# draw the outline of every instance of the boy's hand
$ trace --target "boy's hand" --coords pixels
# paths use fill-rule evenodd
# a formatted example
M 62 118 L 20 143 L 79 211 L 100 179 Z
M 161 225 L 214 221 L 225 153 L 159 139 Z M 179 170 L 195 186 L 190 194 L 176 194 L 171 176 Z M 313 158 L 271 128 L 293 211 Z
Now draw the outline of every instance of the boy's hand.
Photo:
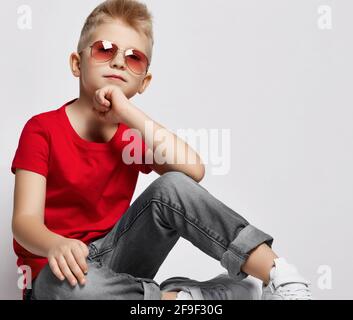
M 86 244 L 79 240 L 66 238 L 63 237 L 50 249 L 47 256 L 49 263 L 50 268 L 56 277 L 63 281 L 66 278 L 70 283 L 74 287 L 77 283 L 77 278 L 81 285 L 85 285 L 85 279 L 84 274 L 88 273 L 88 268 L 86 258 L 88 256 L 89 252 L 88 248 Z
M 122 119 L 123 114 L 129 107 L 129 101 L 119 86 L 109 85 L 97 90 L 93 98 L 93 110 L 97 116 L 101 119 L 113 124 L 118 124 Z

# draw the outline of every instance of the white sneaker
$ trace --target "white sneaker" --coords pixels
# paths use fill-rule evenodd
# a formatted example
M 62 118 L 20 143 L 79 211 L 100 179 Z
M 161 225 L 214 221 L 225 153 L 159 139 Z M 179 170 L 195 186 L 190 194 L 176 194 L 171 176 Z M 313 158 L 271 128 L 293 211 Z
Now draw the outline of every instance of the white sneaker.
M 271 269 L 270 276 L 270 281 L 268 285 L 263 284 L 262 296 L 262 300 L 313 300 L 311 292 L 309 288 L 310 282 L 304 279 L 298 272 L 295 266 L 288 264 L 284 258 L 279 258 L 274 260 L 275 266 Z

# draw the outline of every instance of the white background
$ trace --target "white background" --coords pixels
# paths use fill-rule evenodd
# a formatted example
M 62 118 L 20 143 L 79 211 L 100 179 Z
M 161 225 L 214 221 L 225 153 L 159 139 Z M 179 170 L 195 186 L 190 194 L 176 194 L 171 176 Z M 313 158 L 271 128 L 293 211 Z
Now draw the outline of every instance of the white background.
M 314 297 L 320 299 L 351 299 L 352 295 L 349 282 L 353 263 L 351 250 L 353 201 L 352 102 L 353 49 L 351 36 L 353 7 L 352 1 L 286 0 L 217 0 L 146 0 L 154 18 L 155 47 L 151 68 L 154 78 L 146 93 L 133 99 L 134 103 L 154 119 L 172 130 L 182 128 L 231 129 L 231 168 L 228 174 L 220 176 L 211 174 L 212 163 L 207 164 L 207 174 L 201 184 L 222 201 L 249 220 L 254 225 L 275 237 L 273 248 L 278 254 L 297 266 L 301 273 L 312 282 Z M 9 170 L 17 145 L 20 133 L 26 121 L 35 114 L 55 109 L 78 96 L 78 80 L 72 76 L 69 67 L 69 55 L 76 47 L 80 31 L 85 18 L 100 1 L 87 0 L 65 1 L 13 0 L 3 2 L 0 14 L 1 43 L 0 76 L 1 99 L 0 136 L 1 141 L 0 176 L 1 181 L 0 250 L 0 299 L 19 299 L 22 293 L 17 287 L 18 276 L 15 256 L 12 249 L 11 219 L 13 204 L 14 175 Z M 225 271 L 219 262 L 206 255 L 184 239 L 180 239 L 160 269 L 155 279 L 158 283 L 171 276 L 185 276 L 200 280 L 205 280 Z M 20 30 L 17 25 L 17 8 L 24 3 L 32 9 L 32 30 Z M 329 5 L 332 10 L 332 30 L 321 30 L 318 26 L 319 15 L 318 10 L 321 5 Z M 320 289 L 320 266 L 328 266 L 332 272 L 332 289 Z M 158 176 L 154 172 L 148 176 L 141 176 L 133 199 Z

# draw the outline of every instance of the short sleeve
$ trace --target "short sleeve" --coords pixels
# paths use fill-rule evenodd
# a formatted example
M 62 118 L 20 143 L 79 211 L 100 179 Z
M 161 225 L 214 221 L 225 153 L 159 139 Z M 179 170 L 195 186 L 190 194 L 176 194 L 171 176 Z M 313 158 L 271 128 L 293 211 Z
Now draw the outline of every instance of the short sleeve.
M 15 174 L 17 168 L 23 169 L 35 172 L 44 176 L 47 177 L 48 172 L 49 142 L 48 135 L 44 127 L 40 123 L 36 117 L 32 117 L 25 125 L 22 131 L 19 139 L 18 146 L 13 159 L 11 167 L 11 172 Z

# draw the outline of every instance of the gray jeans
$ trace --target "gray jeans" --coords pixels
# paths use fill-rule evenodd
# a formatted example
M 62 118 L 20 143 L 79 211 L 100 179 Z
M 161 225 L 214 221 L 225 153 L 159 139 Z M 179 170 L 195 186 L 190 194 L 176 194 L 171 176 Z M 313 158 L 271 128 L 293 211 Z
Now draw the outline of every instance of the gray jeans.
M 241 216 L 213 196 L 203 187 L 185 174 L 173 171 L 164 174 L 152 182 L 146 189 L 131 205 L 109 233 L 103 237 L 89 244 L 88 271 L 85 285 L 72 287 L 67 280 L 61 281 L 54 276 L 48 264 L 41 271 L 33 283 L 31 294 L 26 297 L 30 299 L 74 299 L 161 300 L 161 292 L 158 283 L 153 280 L 161 265 L 173 247 L 181 236 L 208 255 L 218 260 L 231 277 L 240 281 L 248 275 L 240 270 L 251 250 L 265 242 L 271 247 L 273 238 L 250 224 Z

